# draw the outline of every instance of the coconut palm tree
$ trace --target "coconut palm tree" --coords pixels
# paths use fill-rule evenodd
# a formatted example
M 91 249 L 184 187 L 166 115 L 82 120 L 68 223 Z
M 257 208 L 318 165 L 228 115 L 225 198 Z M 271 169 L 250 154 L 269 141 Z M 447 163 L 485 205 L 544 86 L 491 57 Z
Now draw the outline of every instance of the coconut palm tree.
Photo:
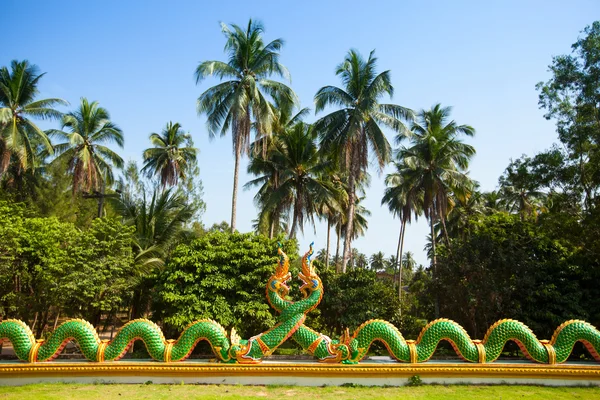
M 284 43 L 281 38 L 265 44 L 262 37 L 264 29 L 261 23 L 250 20 L 245 30 L 236 25 L 229 26 L 221 24 L 222 31 L 226 38 L 225 51 L 228 55 L 228 62 L 216 61 L 207 61 L 200 63 L 195 72 L 196 84 L 211 75 L 224 81 L 208 89 L 201 94 L 197 102 L 197 113 L 207 115 L 207 125 L 210 137 L 223 136 L 231 129 L 235 159 L 232 202 L 231 231 L 235 231 L 239 166 L 242 155 L 248 153 L 250 146 L 250 133 L 253 126 L 259 135 L 268 134 L 275 115 L 267 96 L 277 95 L 289 103 L 298 103 L 297 97 L 287 85 L 267 78 L 274 75 L 289 79 L 289 72 L 279 61 L 279 52 Z
M 289 235 L 293 239 L 298 228 L 302 231 L 306 218 L 314 225 L 314 216 L 317 211 L 317 206 L 323 202 L 329 202 L 330 206 L 335 207 L 332 200 L 336 189 L 332 183 L 325 179 L 321 179 L 322 173 L 327 168 L 328 163 L 322 160 L 317 150 L 314 131 L 307 124 L 298 123 L 274 141 L 272 150 L 267 154 L 268 160 L 274 170 L 278 171 L 279 184 L 268 191 L 264 189 L 265 185 L 269 185 L 269 177 L 260 177 L 248 183 L 247 187 L 263 183 L 259 193 L 264 193 L 265 197 L 261 201 L 266 210 L 274 210 L 282 206 L 292 208 L 292 224 Z
M 39 72 L 39 68 L 25 60 L 20 62 L 13 59 L 10 70 L 6 67 L 0 68 L 0 176 L 7 170 L 12 159 L 16 162 L 18 171 L 26 170 L 34 167 L 34 160 L 39 148 L 43 148 L 47 154 L 53 154 L 53 148 L 48 137 L 30 118 L 49 119 L 58 119 L 63 115 L 53 107 L 60 105 L 68 105 L 66 101 L 56 98 L 36 100 L 36 96 L 39 94 L 38 85 L 40 80 L 45 74 Z
M 412 110 L 393 104 L 380 104 L 379 100 L 385 95 L 393 96 L 393 88 L 390 78 L 390 70 L 376 74 L 376 58 L 372 50 L 367 61 L 356 51 L 351 49 L 341 64 L 336 68 L 336 75 L 340 76 L 344 87 L 328 86 L 322 87 L 315 96 L 316 113 L 330 106 L 341 108 L 319 119 L 314 125 L 321 135 L 321 146 L 325 151 L 339 153 L 344 171 L 348 172 L 348 188 L 347 231 L 352 231 L 354 222 L 354 210 L 356 203 L 356 181 L 361 173 L 367 171 L 369 146 L 373 152 L 380 171 L 389 160 L 391 155 L 391 148 L 381 128 L 381 124 L 401 133 L 407 132 L 401 119 L 410 119 L 413 115 Z M 342 262 L 342 271 L 345 271 L 351 250 L 351 234 L 344 239 L 344 250 Z
M 163 267 L 166 259 L 173 246 L 182 240 L 194 236 L 193 231 L 185 226 L 196 212 L 195 205 L 190 203 L 182 190 L 154 188 L 149 196 L 143 184 L 139 184 L 133 176 L 131 189 L 138 188 L 142 193 L 125 191 L 119 199 L 114 200 L 115 209 L 122 215 L 124 224 L 136 227 L 133 243 L 134 264 L 137 281 L 134 291 L 132 311 L 132 318 L 140 317 L 147 309 L 149 302 L 149 292 L 144 280 L 146 275 Z
M 531 161 L 527 158 L 515 160 L 511 162 L 499 180 L 500 189 L 498 193 L 502 204 L 510 213 L 519 213 L 521 220 L 523 220 L 527 217 L 537 216 L 540 212 L 546 210 L 545 203 L 549 196 L 544 192 L 540 190 L 539 184 L 536 180 L 532 178 L 528 168 Z
M 394 275 L 399 270 L 398 294 L 400 301 L 402 297 L 402 272 L 403 264 L 402 260 L 404 239 L 407 223 L 411 223 L 413 214 L 416 220 L 422 213 L 423 208 L 421 192 L 404 179 L 403 171 L 407 166 L 402 162 L 393 162 L 396 172 L 387 175 L 385 181 L 387 188 L 385 189 L 381 204 L 387 204 L 389 209 L 393 215 L 400 217 L 401 225 L 396 255 L 395 259 L 397 263 L 394 267 Z
M 151 175 L 160 175 L 161 179 L 161 184 L 163 187 L 176 185 L 179 179 L 185 179 L 188 165 L 196 160 L 197 149 L 189 146 L 190 135 L 185 133 L 181 128 L 179 123 L 168 122 L 161 134 L 155 133 L 151 133 L 150 140 L 154 147 L 145 150 L 143 154 L 144 160 L 144 165 L 141 172 Z
M 423 213 L 430 223 L 432 246 L 431 252 L 433 277 L 435 282 L 437 274 L 436 244 L 434 226 L 439 221 L 445 229 L 445 219 L 448 212 L 449 198 L 452 191 L 470 184 L 470 180 L 467 174 L 468 162 L 475 153 L 475 148 L 459 140 L 460 135 L 474 136 L 475 130 L 469 125 L 459 125 L 454 121 L 449 121 L 451 109 L 438 104 L 429 110 L 422 110 L 418 115 L 418 121 L 412 124 L 410 142 L 410 147 L 401 147 L 397 154 L 398 160 L 402 168 L 398 172 L 403 178 L 407 186 L 423 197 Z M 435 314 L 439 317 L 439 299 L 436 294 L 436 301 Z M 397 141 L 401 141 L 406 137 L 398 136 Z
M 122 168 L 124 164 L 120 156 L 104 145 L 113 142 L 122 148 L 124 142 L 123 133 L 119 127 L 110 120 L 110 116 L 107 110 L 94 101 L 90 103 L 86 98 L 82 98 L 78 109 L 63 116 L 62 123 L 62 129 L 68 128 L 68 132 L 61 130 L 48 130 L 49 135 L 65 140 L 65 142 L 55 145 L 55 151 L 58 155 L 54 162 L 65 162 L 68 166 L 69 172 L 73 174 L 73 194 L 80 190 L 87 192 L 102 189 L 107 183 L 113 182 L 113 167 Z
M 381 271 L 385 270 L 386 265 L 386 261 L 384 253 L 380 250 L 379 252 L 372 254 L 369 261 L 370 261 L 370 269 L 374 271 Z
M 259 137 L 251 146 L 251 157 L 248 167 L 248 172 L 261 177 L 252 184 L 246 184 L 244 188 L 262 183 L 261 188 L 255 197 L 255 202 L 260 210 L 257 223 L 258 231 L 272 238 L 280 231 L 283 226 L 287 226 L 288 215 L 284 209 L 284 204 L 280 204 L 273 209 L 264 208 L 264 202 L 272 192 L 278 188 L 280 182 L 279 175 L 279 167 L 270 156 L 275 150 L 275 145 L 284 134 L 290 130 L 309 113 L 309 108 L 302 108 L 296 113 L 296 104 L 288 102 L 283 95 L 277 94 L 273 97 L 273 104 L 274 118 L 271 125 L 271 135 Z

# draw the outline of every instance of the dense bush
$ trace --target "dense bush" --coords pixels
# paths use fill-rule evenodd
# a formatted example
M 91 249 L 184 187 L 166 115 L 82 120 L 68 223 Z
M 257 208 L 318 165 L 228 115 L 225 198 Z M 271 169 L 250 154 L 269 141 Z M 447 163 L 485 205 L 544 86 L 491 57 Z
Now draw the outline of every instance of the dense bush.
M 275 323 L 275 316 L 265 298 L 265 285 L 270 275 L 274 272 L 277 261 L 277 239 L 272 240 L 260 235 L 216 232 L 211 232 L 187 245 L 183 244 L 175 249 L 163 272 L 159 273 L 153 307 L 153 318 L 164 322 L 166 331 L 171 334 L 176 334 L 185 328 L 189 323 L 202 318 L 211 318 L 223 325 L 228 330 L 235 327 L 243 337 L 248 337 L 272 327 Z M 284 249 L 292 261 L 299 258 L 296 241 L 283 242 Z

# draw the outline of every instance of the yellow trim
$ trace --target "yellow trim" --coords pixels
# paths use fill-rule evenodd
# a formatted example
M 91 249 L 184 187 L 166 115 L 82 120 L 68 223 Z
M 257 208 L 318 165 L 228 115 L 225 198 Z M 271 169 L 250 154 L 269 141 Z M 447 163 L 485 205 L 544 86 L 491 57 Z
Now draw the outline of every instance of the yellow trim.
M 171 376 L 194 377 L 201 374 L 207 376 L 308 376 L 331 377 L 385 377 L 406 378 L 416 375 L 423 377 L 448 377 L 459 378 L 472 377 L 562 379 L 582 379 L 600 381 L 600 365 L 571 365 L 509 364 L 494 363 L 478 364 L 463 363 L 445 364 L 375 364 L 365 363 L 358 365 L 341 365 L 318 363 L 311 364 L 303 363 L 273 363 L 252 365 L 209 363 L 204 364 L 192 363 L 131 362 L 105 364 L 80 362 L 74 363 L 46 363 L 0 364 L 0 378 L 43 376 L 96 376 L 100 377 L 145 375 L 146 376 Z
M 33 345 L 31 349 L 29 354 L 28 361 L 31 363 L 36 363 L 37 361 L 37 357 L 39 349 L 44 342 L 44 339 L 38 339 Z
M 473 340 L 473 342 L 477 348 L 478 352 L 478 362 L 484 364 L 482 363 L 486 363 L 486 353 L 485 346 L 483 345 L 481 340 Z
M 173 346 L 175 342 L 175 340 L 170 339 L 166 341 L 164 355 L 164 362 L 169 363 L 171 362 L 171 355 Z M 214 348 L 213 351 L 214 353 Z
M 104 362 L 105 360 L 105 350 L 109 342 L 109 340 L 102 340 L 98 346 L 96 358 L 98 362 Z
M 410 363 L 414 363 L 413 364 L 418 362 L 418 356 L 416 347 L 415 340 L 406 340 L 406 342 L 409 348 L 410 356 Z
M 546 349 L 546 350 L 548 354 L 548 364 L 553 365 L 557 364 L 556 363 L 556 353 L 554 348 L 552 344 L 547 340 L 543 340 L 539 341 L 541 342 Z

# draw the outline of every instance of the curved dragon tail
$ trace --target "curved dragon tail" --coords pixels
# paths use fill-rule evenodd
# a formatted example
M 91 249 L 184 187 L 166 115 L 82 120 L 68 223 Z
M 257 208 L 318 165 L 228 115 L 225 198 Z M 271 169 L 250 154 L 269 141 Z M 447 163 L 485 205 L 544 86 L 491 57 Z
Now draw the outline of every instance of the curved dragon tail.
M 30 328 L 23 322 L 19 320 L 10 319 L 0 322 L 0 344 L 5 337 L 11 342 L 16 355 L 21 361 L 28 361 L 30 352 L 36 342 L 33 334 Z
M 199 341 L 205 340 L 209 343 L 215 355 L 222 361 L 229 361 L 229 357 L 228 353 L 230 348 L 230 344 L 225 329 L 218 323 L 209 319 L 206 319 L 194 322 L 187 327 L 181 334 L 177 341 L 172 344 L 170 355 L 165 354 L 165 361 L 178 361 L 187 359 Z M 233 331 L 231 336 L 235 336 L 235 331 Z
M 549 345 L 553 347 L 554 351 L 554 362 L 559 363 L 566 361 L 572 351 L 574 344 L 579 341 L 583 343 L 592 356 L 596 361 L 600 361 L 600 356 L 598 353 L 600 350 L 600 331 L 590 324 L 586 322 L 578 320 L 572 320 L 564 323 L 556 329 L 550 341 Z
M 479 358 L 477 347 L 475 343 L 461 325 L 449 319 L 438 319 L 431 322 L 423 328 L 416 342 L 417 361 L 422 362 L 426 361 L 432 356 L 441 340 L 445 340 L 449 342 L 459 357 L 468 361 L 477 362 Z
M 37 356 L 32 356 L 32 361 L 49 361 L 57 357 L 71 340 L 75 341 L 78 345 L 85 358 L 91 361 L 98 361 L 97 356 L 97 352 L 100 342 L 100 340 L 95 329 L 89 322 L 79 319 L 74 319 L 62 323 L 50 336 L 46 341 L 42 343 L 37 352 Z
M 542 363 L 548 363 L 549 360 L 547 347 L 536 336 L 529 327 L 519 321 L 508 319 L 504 319 L 493 324 L 488 330 L 482 342 L 485 349 L 485 362 L 491 362 L 497 359 L 500 355 L 507 341 L 512 340 L 517 344 L 525 356 L 531 360 Z
M 350 343 L 351 354 L 349 362 L 357 362 L 365 357 L 372 343 L 376 341 L 383 343 L 389 352 L 390 356 L 400 361 L 410 361 L 410 351 L 407 342 L 397 328 L 389 322 L 381 320 L 371 320 L 362 324 L 354 333 Z
M 123 357 L 131 345 L 137 340 L 142 340 L 148 352 L 152 358 L 158 361 L 162 361 L 164 356 L 166 342 L 161 329 L 154 322 L 144 319 L 137 319 L 129 322 L 121 328 L 115 337 L 106 347 L 104 354 L 104 360 L 117 360 Z

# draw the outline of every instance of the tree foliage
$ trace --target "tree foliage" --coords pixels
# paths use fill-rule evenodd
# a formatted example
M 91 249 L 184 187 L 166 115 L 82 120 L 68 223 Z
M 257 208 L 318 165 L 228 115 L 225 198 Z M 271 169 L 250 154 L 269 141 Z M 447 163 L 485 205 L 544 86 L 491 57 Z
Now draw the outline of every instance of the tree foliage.
M 162 273 L 158 274 L 154 306 L 155 311 L 154 318 L 163 321 L 167 328 L 175 332 L 179 332 L 193 321 L 204 318 L 210 318 L 220 323 L 228 330 L 234 327 L 245 338 L 274 326 L 275 320 L 274 312 L 265 300 L 265 286 L 277 263 L 277 241 L 261 235 L 230 233 L 215 231 L 209 233 L 187 245 L 183 244 L 176 248 Z M 291 260 L 296 260 L 298 256 L 297 244 L 294 240 L 283 242 L 284 249 Z

